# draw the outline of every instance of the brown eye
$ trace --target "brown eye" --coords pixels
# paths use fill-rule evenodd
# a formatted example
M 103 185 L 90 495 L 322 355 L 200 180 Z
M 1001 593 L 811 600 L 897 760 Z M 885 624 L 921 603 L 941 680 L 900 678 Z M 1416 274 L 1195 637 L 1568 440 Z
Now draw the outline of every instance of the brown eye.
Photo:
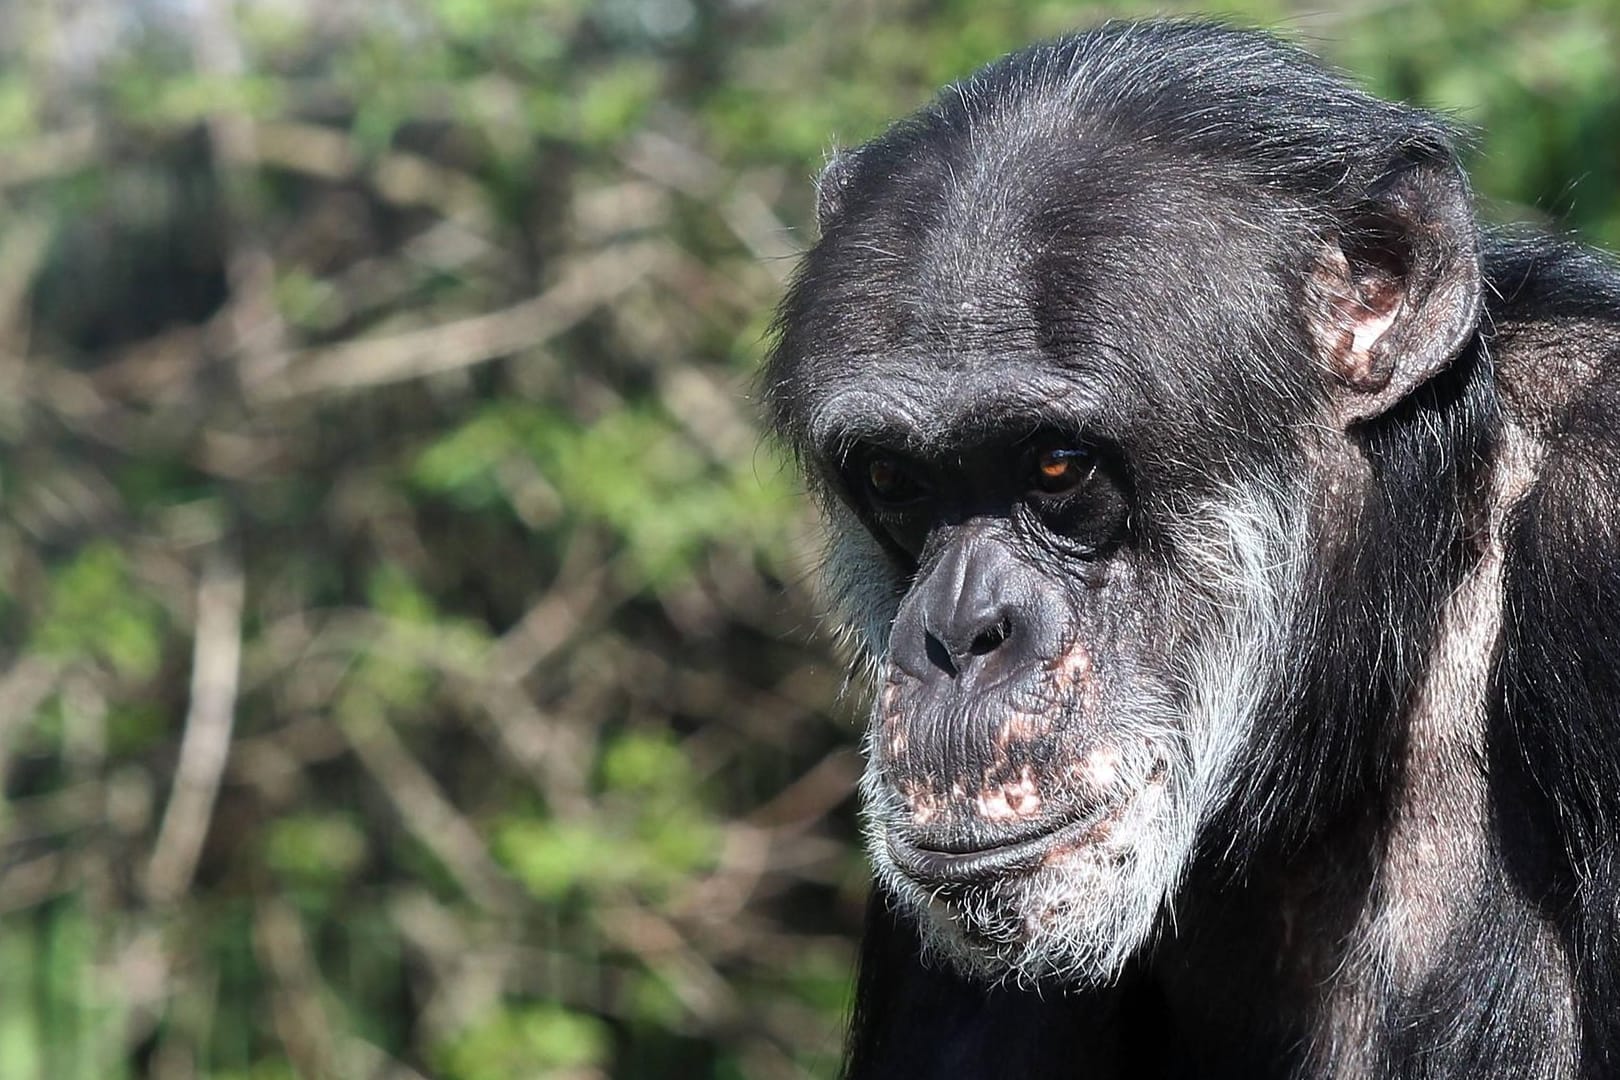
M 876 501 L 892 504 L 902 503 L 913 500 L 922 494 L 922 487 L 913 474 L 902 462 L 891 456 L 881 455 L 870 459 L 865 466 L 865 479 L 869 492 Z
M 1033 488 L 1041 492 L 1051 494 L 1067 492 L 1087 479 L 1093 471 L 1094 461 L 1092 454 L 1084 449 L 1069 447 L 1050 447 L 1042 450 L 1035 456 L 1032 479 Z

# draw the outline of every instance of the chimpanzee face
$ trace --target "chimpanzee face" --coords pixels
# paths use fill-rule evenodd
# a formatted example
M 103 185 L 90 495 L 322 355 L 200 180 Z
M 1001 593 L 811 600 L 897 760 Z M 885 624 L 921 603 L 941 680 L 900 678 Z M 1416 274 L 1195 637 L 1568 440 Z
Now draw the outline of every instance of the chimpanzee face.
M 1306 461 L 1302 432 L 1323 401 L 1300 321 L 1279 319 L 1301 293 L 1268 267 L 1273 258 L 1215 193 L 1121 192 L 1101 183 L 1090 206 L 1047 206 L 1033 193 L 1005 206 L 966 196 L 923 226 L 887 204 L 834 227 L 819 250 L 818 291 L 796 318 L 807 330 L 793 370 L 814 471 L 827 495 L 833 534 L 828 576 L 841 617 L 856 629 L 877 681 L 863 790 L 869 847 L 886 888 L 930 917 L 937 944 L 997 975 L 1107 977 L 1148 939 L 1259 712 L 1280 692 L 1278 639 L 1296 616 L 1309 508 L 1295 479 Z
M 1245 756 L 1266 753 L 1267 727 L 1297 702 L 1290 642 L 1314 639 L 1312 599 L 1368 478 L 1351 427 L 1386 410 L 1450 356 L 1476 311 L 1477 296 L 1424 265 L 1425 172 L 1415 164 L 1386 209 L 1357 206 L 1354 231 L 1284 195 L 1235 184 L 1219 169 L 1085 131 L 1011 125 L 998 140 L 992 123 L 968 132 L 907 127 L 831 166 L 822 183 L 823 232 L 782 307 L 768 381 L 778 426 L 803 454 L 832 528 L 826 578 L 834 608 L 856 641 L 876 684 L 862 792 L 869 845 L 883 887 L 918 914 L 937 947 L 994 977 L 1107 979 L 1150 939 L 1213 815 L 1243 783 Z M 1466 280 L 1472 248 L 1448 241 Z

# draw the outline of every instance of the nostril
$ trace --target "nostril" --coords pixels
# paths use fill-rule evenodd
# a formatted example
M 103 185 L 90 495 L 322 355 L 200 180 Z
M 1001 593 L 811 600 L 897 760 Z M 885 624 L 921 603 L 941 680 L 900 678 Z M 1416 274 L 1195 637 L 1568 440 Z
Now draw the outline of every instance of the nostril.
M 1013 624 L 1009 616 L 1004 615 L 994 622 L 982 627 L 970 639 L 965 632 L 960 635 L 941 634 L 925 627 L 922 636 L 923 653 L 929 666 L 953 679 L 971 666 L 976 658 L 985 656 L 999 648 L 1013 633 Z
M 1012 626 L 1009 618 L 1004 616 L 997 623 L 980 632 L 973 640 L 970 646 L 970 653 L 975 656 L 982 656 L 994 650 L 1012 635 Z

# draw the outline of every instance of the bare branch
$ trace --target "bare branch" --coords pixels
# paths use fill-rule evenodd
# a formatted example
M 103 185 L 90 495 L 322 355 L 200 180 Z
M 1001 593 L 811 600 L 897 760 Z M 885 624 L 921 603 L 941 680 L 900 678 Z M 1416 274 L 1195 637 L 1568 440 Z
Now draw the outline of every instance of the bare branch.
M 243 576 L 234 560 L 218 552 L 205 564 L 198 590 L 190 708 L 187 715 L 174 784 L 147 874 L 147 893 L 156 902 L 169 902 L 184 894 L 189 887 L 208 827 L 230 744 L 240 669 L 242 612 L 244 596 Z
M 364 339 L 307 351 L 295 357 L 284 375 L 249 386 L 252 395 L 269 402 L 308 394 L 376 386 L 472 366 L 543 344 L 617 298 L 656 270 L 664 257 L 661 244 L 649 243 L 614 247 L 574 261 L 556 285 L 534 298 L 497 311 L 387 337 Z
M 419 762 L 410 754 L 386 719 L 377 715 L 361 716 L 352 710 L 339 712 L 339 721 L 357 754 L 395 805 L 405 824 L 456 879 L 465 894 L 485 909 L 511 910 L 516 900 L 513 888 L 489 855 L 477 829 L 463 817 Z

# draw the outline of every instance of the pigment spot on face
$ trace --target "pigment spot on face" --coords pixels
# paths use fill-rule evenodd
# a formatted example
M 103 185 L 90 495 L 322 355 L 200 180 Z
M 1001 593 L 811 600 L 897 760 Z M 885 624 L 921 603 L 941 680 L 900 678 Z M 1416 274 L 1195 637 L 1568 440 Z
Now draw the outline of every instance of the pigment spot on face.
M 1124 763 L 1120 751 L 1111 745 L 1090 750 L 1074 767 L 1076 778 L 1090 790 L 1104 792 L 1112 790 L 1119 781 Z
M 1042 798 L 1031 767 L 1025 765 L 1016 781 L 1008 784 L 988 786 L 977 795 L 974 805 L 980 817 L 989 822 L 1004 822 L 1033 816 L 1039 813 L 1042 806 Z
M 937 792 L 930 787 L 908 782 L 900 785 L 900 792 L 911 813 L 913 824 L 919 826 L 927 825 L 938 819 L 942 812 L 941 800 Z
M 1091 672 L 1092 664 L 1089 652 L 1079 642 L 1075 642 L 1057 656 L 1050 666 L 1054 684 L 1061 691 L 1069 691 L 1082 683 Z
M 1015 710 L 1010 713 L 996 731 L 995 742 L 997 749 L 1005 751 L 1015 744 L 1032 742 L 1046 734 L 1051 726 L 1051 719 L 1044 715 L 1023 710 Z

